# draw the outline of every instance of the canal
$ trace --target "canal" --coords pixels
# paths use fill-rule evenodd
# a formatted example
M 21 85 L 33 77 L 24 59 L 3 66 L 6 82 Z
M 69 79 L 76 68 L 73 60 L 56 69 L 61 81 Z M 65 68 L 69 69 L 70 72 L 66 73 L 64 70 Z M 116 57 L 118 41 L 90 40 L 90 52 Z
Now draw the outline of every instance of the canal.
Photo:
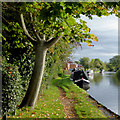
M 118 88 L 120 88 L 120 81 L 115 77 L 115 73 L 111 72 L 106 72 L 103 74 L 97 73 L 92 76 L 90 80 L 90 89 L 88 91 L 89 94 L 93 97 L 99 102 L 105 106 L 109 109 L 113 111 L 115 113 L 120 115 L 120 111 L 118 109 L 119 103 L 118 103 L 120 99 L 118 99 L 118 95 L 120 92 L 119 90 L 118 92 Z

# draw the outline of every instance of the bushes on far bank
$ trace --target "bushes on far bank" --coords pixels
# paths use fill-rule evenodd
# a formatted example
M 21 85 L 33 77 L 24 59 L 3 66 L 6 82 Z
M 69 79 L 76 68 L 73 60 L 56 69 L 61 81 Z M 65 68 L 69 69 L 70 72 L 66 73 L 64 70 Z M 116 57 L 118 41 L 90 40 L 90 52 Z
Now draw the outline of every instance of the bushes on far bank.
M 116 73 L 116 77 L 117 77 L 119 81 L 120 77 L 120 71 L 119 69 Z

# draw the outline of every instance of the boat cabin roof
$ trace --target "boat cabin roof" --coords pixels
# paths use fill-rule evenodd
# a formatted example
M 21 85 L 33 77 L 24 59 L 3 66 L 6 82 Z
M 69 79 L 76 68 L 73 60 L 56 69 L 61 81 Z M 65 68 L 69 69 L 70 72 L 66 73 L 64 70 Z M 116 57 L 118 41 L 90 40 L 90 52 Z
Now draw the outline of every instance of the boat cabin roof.
M 84 79 L 88 80 L 87 74 L 82 70 L 78 70 L 74 72 L 74 79 L 76 80 L 84 78 Z

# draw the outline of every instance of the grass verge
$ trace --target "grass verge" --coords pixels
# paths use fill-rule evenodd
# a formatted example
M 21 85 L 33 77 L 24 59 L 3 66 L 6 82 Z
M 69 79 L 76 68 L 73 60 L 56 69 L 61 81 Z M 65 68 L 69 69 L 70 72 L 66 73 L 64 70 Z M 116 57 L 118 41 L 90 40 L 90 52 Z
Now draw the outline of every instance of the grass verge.
M 100 110 L 99 110 L 94 106 L 92 104 L 88 99 L 88 93 L 74 84 L 73 82 L 69 80 L 69 76 L 68 75 L 64 76 L 66 75 L 63 76 L 53 80 L 50 88 L 46 90 L 44 90 L 43 94 L 39 96 L 39 98 L 36 103 L 35 108 L 34 110 L 30 110 L 32 109 L 28 107 L 21 108 L 23 109 L 18 109 L 16 110 L 16 114 L 17 115 L 13 116 L 10 115 L 6 117 L 8 118 L 65 118 L 64 110 L 64 106 L 63 106 L 58 98 L 59 98 L 59 91 L 57 87 L 55 86 L 58 86 L 62 88 L 66 92 L 66 96 L 69 98 L 70 98 L 74 99 L 77 104 L 75 104 L 75 108 L 76 112 L 79 116 L 79 118 L 105 118 L 105 117 L 101 112 Z
M 58 79 L 58 81 L 56 81 L 56 85 L 62 88 L 63 88 L 66 93 L 66 96 L 69 98 L 71 98 L 75 100 L 75 102 L 77 102 L 77 104 L 75 106 L 76 113 L 79 115 L 79 118 L 96 118 L 94 119 L 99 118 L 106 118 L 99 109 L 92 105 L 91 100 L 90 102 L 88 96 L 90 95 L 84 90 L 75 85 L 72 81 L 69 80 L 69 75 L 67 76 L 68 75 L 64 76 L 63 77 L 62 79 Z
M 7 116 L 7 118 L 64 118 L 65 116 L 64 111 L 64 107 L 65 106 L 61 105 L 59 98 L 58 100 L 59 95 L 59 91 L 57 87 L 53 85 L 48 89 L 44 90 L 43 94 L 40 95 L 35 105 L 35 106 L 34 110 L 30 110 L 32 109 L 28 107 L 21 108 L 23 109 L 17 109 L 16 111 L 16 115 L 14 116 L 10 116 L 12 115 Z

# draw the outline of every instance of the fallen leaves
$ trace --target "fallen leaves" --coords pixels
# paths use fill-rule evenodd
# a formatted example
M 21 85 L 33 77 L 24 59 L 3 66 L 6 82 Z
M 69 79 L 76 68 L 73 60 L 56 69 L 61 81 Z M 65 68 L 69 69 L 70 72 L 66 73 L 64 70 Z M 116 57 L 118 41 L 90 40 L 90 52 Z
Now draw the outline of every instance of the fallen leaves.
M 19 116 L 23 115 L 23 113 L 19 113 Z
M 32 112 L 32 114 L 35 114 L 35 112 Z

